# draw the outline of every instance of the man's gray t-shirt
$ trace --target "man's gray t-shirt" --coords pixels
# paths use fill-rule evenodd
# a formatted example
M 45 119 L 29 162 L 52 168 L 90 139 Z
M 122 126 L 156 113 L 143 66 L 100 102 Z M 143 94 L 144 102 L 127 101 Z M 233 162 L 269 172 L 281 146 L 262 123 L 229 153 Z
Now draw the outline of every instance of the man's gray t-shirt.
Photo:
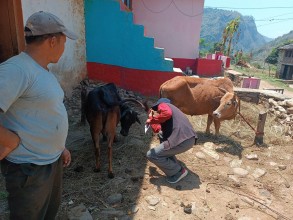
M 55 162 L 60 156 L 64 148 L 68 130 L 68 119 L 66 110 L 63 103 L 64 93 L 55 76 L 35 62 L 30 56 L 25 53 L 20 54 L 11 58 L 0 65 L 0 107 L 4 113 L 0 113 L 0 124 L 6 128 L 18 134 L 21 140 L 20 145 L 5 158 L 13 163 L 33 163 L 39 165 L 49 164 Z

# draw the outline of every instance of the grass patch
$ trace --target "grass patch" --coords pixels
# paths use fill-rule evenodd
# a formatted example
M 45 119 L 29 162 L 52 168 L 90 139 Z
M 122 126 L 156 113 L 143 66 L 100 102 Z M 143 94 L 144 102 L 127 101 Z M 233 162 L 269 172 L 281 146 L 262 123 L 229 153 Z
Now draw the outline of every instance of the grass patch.
M 233 69 L 238 72 L 239 72 L 248 76 L 260 78 L 260 79 L 265 81 L 276 87 L 282 88 L 287 90 L 293 92 L 293 88 L 289 87 L 289 85 L 280 81 L 280 79 L 275 78 L 275 71 L 273 70 L 270 71 L 270 74 L 268 70 L 262 70 L 255 68 L 243 68 L 236 66 L 232 66 L 232 70 Z

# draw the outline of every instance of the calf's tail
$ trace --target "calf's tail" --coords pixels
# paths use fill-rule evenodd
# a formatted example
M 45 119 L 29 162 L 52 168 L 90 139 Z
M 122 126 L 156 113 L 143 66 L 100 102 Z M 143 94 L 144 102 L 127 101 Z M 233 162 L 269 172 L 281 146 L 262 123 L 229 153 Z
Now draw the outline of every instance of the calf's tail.
M 162 88 L 160 86 L 159 93 L 159 98 L 162 98 Z

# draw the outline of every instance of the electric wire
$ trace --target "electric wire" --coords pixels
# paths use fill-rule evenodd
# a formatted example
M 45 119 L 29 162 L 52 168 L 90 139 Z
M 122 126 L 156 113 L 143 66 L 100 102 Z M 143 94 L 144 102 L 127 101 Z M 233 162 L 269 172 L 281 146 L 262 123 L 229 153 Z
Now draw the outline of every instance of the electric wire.
M 288 20 L 283 20 L 281 21 L 280 21 L 269 23 L 264 24 L 256 26 L 257 27 L 259 27 L 269 25 L 278 23 L 283 22 Z
M 254 21 L 270 20 L 272 18 L 278 17 L 290 14 L 293 14 L 293 12 L 289 12 L 291 13 L 287 13 L 279 15 L 267 17 L 259 20 L 258 19 Z
M 235 9 L 248 10 L 259 10 L 274 9 L 284 9 L 293 8 L 293 6 L 283 7 L 266 7 L 250 8 L 242 8 L 226 7 L 218 7 L 212 6 L 214 7 L 209 6 L 205 6 L 205 8 L 211 8 L 218 9 L 216 8 L 223 9 L 230 9 L 237 10 Z
M 173 4 L 174 6 L 177 10 L 177 11 L 185 16 L 190 17 L 194 17 L 202 15 L 205 12 L 203 11 L 197 14 L 191 15 L 186 13 L 179 8 L 175 1 L 176 0 L 171 0 L 167 7 L 164 8 L 160 10 L 156 11 L 148 7 L 146 3 L 145 4 L 145 0 L 141 0 L 142 3 L 145 8 L 146 9 L 151 12 L 154 13 L 158 14 L 159 13 L 163 13 L 165 11 Z
M 141 0 L 141 2 L 142 2 L 144 7 L 149 11 L 153 13 L 161 13 L 167 10 L 171 5 L 173 1 L 173 0 L 170 1 L 169 5 L 165 8 L 161 10 L 157 11 L 155 11 L 151 9 L 145 4 L 144 0 Z
M 182 14 L 188 17 L 195 17 L 203 14 L 204 12 L 203 10 L 201 13 L 193 15 L 190 15 L 182 11 L 175 2 L 175 0 L 172 0 L 173 3 L 176 9 Z

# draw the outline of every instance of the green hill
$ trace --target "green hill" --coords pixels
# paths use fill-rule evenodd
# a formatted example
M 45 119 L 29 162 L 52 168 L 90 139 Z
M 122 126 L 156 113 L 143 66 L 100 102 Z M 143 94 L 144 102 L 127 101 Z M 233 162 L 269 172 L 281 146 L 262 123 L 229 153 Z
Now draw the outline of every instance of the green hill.
M 266 57 L 270 54 L 273 48 L 276 48 L 283 45 L 287 42 L 289 41 L 293 41 L 293 31 L 290 31 L 289 33 L 279 37 L 269 42 L 262 46 L 257 48 L 252 51 L 253 59 L 253 60 L 257 61 L 261 61 L 263 62 Z
M 245 52 L 250 52 L 254 49 L 259 47 L 265 45 L 270 39 L 258 33 L 254 19 L 252 16 L 242 16 L 239 12 L 235 11 L 223 10 L 219 9 L 205 8 L 204 11 L 203 20 L 201 29 L 200 38 L 204 39 L 205 45 L 200 48 L 201 49 L 208 50 L 212 48 L 213 44 L 217 42 L 221 42 L 222 38 L 222 33 L 228 22 L 240 16 L 239 35 L 239 39 L 235 36 L 232 43 L 232 50 L 242 50 Z

